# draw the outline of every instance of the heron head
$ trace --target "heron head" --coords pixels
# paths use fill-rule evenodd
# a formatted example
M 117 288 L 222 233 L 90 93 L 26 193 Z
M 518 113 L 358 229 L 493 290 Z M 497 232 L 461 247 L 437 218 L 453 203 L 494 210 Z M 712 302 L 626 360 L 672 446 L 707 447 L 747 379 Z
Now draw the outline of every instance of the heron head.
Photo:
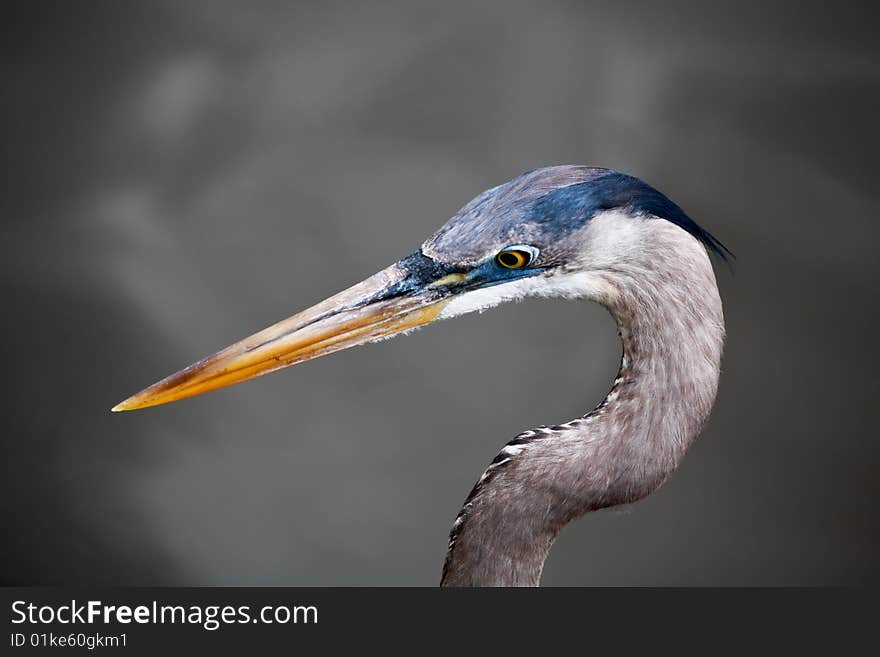
M 620 268 L 650 237 L 650 231 L 633 229 L 655 219 L 670 221 L 722 256 L 726 249 L 666 197 L 637 178 L 605 169 L 577 166 L 555 166 L 531 171 L 477 196 L 410 255 L 365 280 L 312 307 L 251 336 L 168 377 L 118 404 L 113 411 L 132 410 L 190 397 L 353 346 L 394 336 L 443 318 L 456 316 L 526 296 L 602 296 L 604 277 Z

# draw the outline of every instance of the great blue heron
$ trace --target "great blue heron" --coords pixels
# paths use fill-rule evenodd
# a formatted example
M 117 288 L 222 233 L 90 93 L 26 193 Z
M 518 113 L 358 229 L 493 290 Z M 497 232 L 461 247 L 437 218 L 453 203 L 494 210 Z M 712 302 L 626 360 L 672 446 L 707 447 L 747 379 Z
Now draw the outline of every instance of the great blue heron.
M 592 510 L 637 501 L 655 490 L 674 471 L 707 420 L 717 392 L 724 333 L 722 305 L 707 249 L 725 258 L 729 251 L 665 196 L 637 178 L 607 169 L 578 166 L 557 166 L 533 170 L 477 196 L 412 254 L 360 283 L 172 375 L 118 404 L 113 411 L 139 409 L 203 393 L 339 350 L 403 333 L 438 319 L 454 317 L 527 296 L 589 298 L 605 306 L 617 322 L 623 349 L 619 372 L 607 397 L 592 411 L 569 422 L 522 432 L 501 449 L 469 494 L 452 527 L 441 583 L 448 586 L 537 585 L 551 545 L 563 525 Z

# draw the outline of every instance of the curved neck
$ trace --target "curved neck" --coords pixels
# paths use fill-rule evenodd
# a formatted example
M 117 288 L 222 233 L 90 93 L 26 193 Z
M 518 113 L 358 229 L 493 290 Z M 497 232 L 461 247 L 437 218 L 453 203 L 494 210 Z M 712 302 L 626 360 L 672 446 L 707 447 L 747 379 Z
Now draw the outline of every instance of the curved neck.
M 521 434 L 502 449 L 473 489 L 453 527 L 441 584 L 445 586 L 536 586 L 552 542 L 564 524 L 592 510 L 637 501 L 655 490 L 676 468 L 708 418 L 717 390 L 724 330 L 721 304 L 712 267 L 701 245 L 698 252 L 677 262 L 676 271 L 648 271 L 640 267 L 603 273 L 602 292 L 592 296 L 608 308 L 617 322 L 623 348 L 620 371 L 606 399 L 593 411 L 566 424 L 541 428 Z

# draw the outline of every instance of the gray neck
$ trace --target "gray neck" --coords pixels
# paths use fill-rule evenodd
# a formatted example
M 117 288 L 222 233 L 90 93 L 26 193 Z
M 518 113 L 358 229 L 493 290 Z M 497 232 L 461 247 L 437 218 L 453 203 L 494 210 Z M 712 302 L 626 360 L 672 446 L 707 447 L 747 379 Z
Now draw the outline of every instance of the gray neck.
M 620 371 L 606 399 L 589 414 L 564 424 L 525 432 L 506 445 L 476 484 L 454 525 L 442 580 L 443 586 L 537 586 L 550 547 L 563 525 L 592 510 L 637 501 L 655 490 L 675 470 L 706 421 L 716 396 L 724 331 L 721 303 L 712 268 L 704 249 L 688 236 L 685 253 L 658 272 L 656 259 L 648 266 L 619 267 L 602 274 L 604 292 L 592 296 L 608 308 L 617 322 L 623 348 Z

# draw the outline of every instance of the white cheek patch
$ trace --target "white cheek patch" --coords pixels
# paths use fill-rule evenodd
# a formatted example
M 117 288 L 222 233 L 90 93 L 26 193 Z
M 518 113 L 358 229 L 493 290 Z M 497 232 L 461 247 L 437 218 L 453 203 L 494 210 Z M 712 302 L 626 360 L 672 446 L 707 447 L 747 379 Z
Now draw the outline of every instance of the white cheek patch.
M 520 300 L 527 297 L 545 297 L 607 299 L 614 293 L 611 285 L 603 278 L 591 272 L 580 271 L 569 273 L 559 273 L 551 275 L 539 275 L 468 292 L 453 297 L 439 314 L 437 319 L 446 319 L 463 315 L 474 311 L 481 312 L 506 302 Z
M 437 319 L 445 319 L 455 317 L 476 311 L 481 312 L 505 302 L 521 299 L 534 293 L 536 278 L 530 279 L 522 279 L 463 293 L 452 297 L 440 313 Z

